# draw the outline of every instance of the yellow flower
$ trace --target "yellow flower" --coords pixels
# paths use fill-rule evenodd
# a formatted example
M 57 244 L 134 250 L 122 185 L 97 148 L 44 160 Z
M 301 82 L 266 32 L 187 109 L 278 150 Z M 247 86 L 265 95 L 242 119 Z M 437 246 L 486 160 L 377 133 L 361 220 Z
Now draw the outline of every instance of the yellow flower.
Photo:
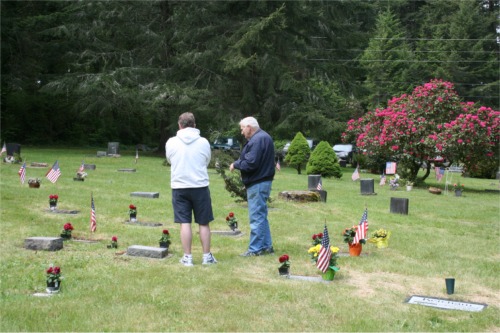
M 337 253 L 339 250 L 339 248 L 334 246 L 331 246 L 330 249 L 332 253 Z

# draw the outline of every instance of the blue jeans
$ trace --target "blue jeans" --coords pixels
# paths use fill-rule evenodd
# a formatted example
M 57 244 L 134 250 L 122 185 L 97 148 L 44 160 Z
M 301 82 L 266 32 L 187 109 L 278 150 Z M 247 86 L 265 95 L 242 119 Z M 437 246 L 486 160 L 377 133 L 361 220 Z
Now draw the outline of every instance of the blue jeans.
M 270 195 L 271 189 L 272 181 L 265 181 L 252 185 L 247 188 L 247 195 L 249 215 L 249 220 L 251 232 L 250 233 L 250 239 L 248 251 L 253 252 L 258 252 L 272 247 L 272 241 L 268 218 L 267 219 L 268 214 L 267 201 Z

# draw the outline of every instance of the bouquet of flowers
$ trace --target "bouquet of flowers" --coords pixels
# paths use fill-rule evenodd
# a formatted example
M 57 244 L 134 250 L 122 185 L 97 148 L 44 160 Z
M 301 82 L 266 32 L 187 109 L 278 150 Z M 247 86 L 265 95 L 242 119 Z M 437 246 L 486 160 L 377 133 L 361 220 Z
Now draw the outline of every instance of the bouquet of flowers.
M 111 244 L 107 246 L 109 247 L 107 248 L 116 248 L 114 249 L 118 248 L 118 244 L 117 242 L 118 240 L 116 236 L 112 236 L 111 240 Z
M 323 238 L 323 234 L 321 233 L 317 233 L 319 234 L 314 234 L 312 237 L 312 245 L 314 246 L 320 244 L 321 244 L 322 238 Z
M 129 206 L 129 215 L 134 216 L 136 216 L 137 212 L 137 207 L 135 205 L 131 204 Z
M 61 270 L 59 266 L 54 267 L 51 265 L 46 271 L 46 281 L 48 285 L 52 285 L 56 283 L 59 284 L 63 278 L 61 275 Z
M 453 186 L 454 190 L 457 191 L 457 190 L 462 191 L 464 190 L 464 184 L 456 183 Z
M 160 239 L 159 240 L 160 246 L 163 242 L 163 244 L 166 244 L 167 249 L 171 243 L 170 239 L 169 230 L 165 229 L 162 231 L 162 235 Z
M 381 228 L 372 233 L 372 237 L 367 241 L 374 244 L 379 248 L 383 248 L 388 247 L 388 241 L 391 235 L 391 232 Z
M 309 248 L 308 253 L 310 254 L 311 260 L 314 264 L 317 264 L 318 257 L 322 246 L 321 244 L 323 236 L 323 235 L 324 234 L 321 233 L 313 235 L 313 246 Z M 337 264 L 339 248 L 334 246 L 330 246 L 331 256 L 329 264 L 329 267 L 336 271 L 339 270 Z
M 227 224 L 233 231 L 238 228 L 238 222 L 233 212 L 230 212 L 226 218 L 226 222 Z
M 289 257 L 287 254 L 283 254 L 278 259 L 281 265 L 280 264 L 279 271 L 280 275 L 287 275 L 289 274 L 290 262 Z
M 72 234 L 72 230 L 74 230 L 74 228 L 71 223 L 67 222 L 69 223 L 64 224 L 63 229 L 61 233 L 61 237 L 64 238 L 68 239 L 71 238 Z
M 50 195 L 49 196 L 49 202 L 50 206 L 54 206 L 57 205 L 58 197 L 58 195 L 56 194 L 52 194 Z

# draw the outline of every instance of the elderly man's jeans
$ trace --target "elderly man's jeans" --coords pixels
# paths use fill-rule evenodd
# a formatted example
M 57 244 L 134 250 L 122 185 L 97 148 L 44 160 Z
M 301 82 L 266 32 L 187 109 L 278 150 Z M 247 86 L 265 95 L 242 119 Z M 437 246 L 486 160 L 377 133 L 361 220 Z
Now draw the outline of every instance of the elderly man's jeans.
M 247 188 L 247 197 L 248 203 L 250 230 L 251 228 L 248 251 L 256 253 L 268 249 L 272 247 L 272 241 L 268 218 L 267 219 L 268 214 L 267 201 L 270 195 L 272 183 L 272 181 L 265 181 L 252 185 Z

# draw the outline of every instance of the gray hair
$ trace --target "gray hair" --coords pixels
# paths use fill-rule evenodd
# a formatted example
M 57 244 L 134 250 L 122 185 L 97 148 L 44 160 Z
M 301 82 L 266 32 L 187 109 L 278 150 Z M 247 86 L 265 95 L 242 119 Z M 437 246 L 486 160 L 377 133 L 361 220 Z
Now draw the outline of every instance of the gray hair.
M 195 123 L 195 118 L 193 114 L 189 112 L 185 112 L 179 116 L 178 123 L 181 128 L 192 127 L 194 128 L 196 124 Z
M 243 119 L 239 122 L 240 126 L 249 126 L 254 129 L 258 129 L 260 128 L 257 120 L 253 117 L 247 117 Z

